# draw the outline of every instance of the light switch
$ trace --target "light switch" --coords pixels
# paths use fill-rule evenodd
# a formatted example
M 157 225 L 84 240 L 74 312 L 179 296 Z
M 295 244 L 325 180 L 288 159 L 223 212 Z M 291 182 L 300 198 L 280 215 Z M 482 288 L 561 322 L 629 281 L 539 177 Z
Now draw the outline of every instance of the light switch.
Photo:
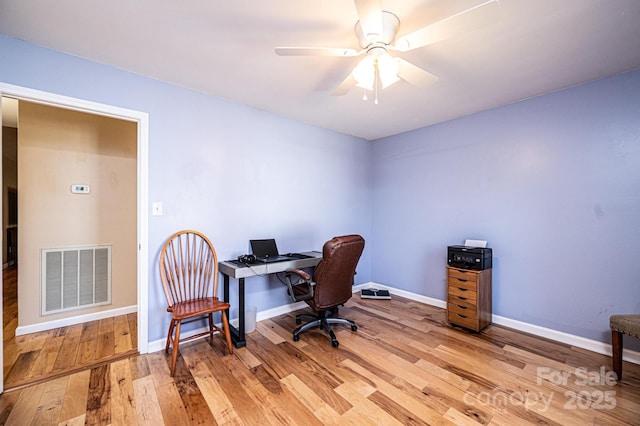
M 162 216 L 163 214 L 163 204 L 161 201 L 157 201 L 152 203 L 152 215 L 155 216 Z

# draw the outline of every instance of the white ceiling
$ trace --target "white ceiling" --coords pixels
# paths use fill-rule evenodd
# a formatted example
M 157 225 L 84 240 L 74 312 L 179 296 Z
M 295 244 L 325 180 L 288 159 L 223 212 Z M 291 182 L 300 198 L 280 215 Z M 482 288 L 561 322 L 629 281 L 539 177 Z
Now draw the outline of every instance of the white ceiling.
M 438 76 L 438 82 L 430 87 L 419 89 L 401 81 L 381 92 L 378 106 L 362 100 L 362 89 L 353 89 L 343 97 L 330 96 L 332 92 L 348 75 L 360 58 L 276 56 L 275 46 L 310 46 L 359 48 L 353 28 L 358 18 L 355 4 L 349 0 L 187 0 L 183 1 L 129 0 L 89 1 L 83 0 L 0 0 L 0 33 L 36 44 L 186 87 L 305 122 L 371 140 L 400 133 L 630 70 L 640 68 L 640 0 L 500 0 L 500 13 L 481 27 L 435 44 L 397 55 Z M 384 9 L 395 13 L 401 20 L 399 37 L 460 10 L 479 4 L 482 0 L 382 0 Z

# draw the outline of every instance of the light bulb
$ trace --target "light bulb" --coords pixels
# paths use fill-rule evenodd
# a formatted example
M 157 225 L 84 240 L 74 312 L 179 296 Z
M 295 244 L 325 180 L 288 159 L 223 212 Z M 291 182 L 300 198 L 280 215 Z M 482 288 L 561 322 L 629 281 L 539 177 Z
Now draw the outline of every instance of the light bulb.
M 353 71 L 352 74 L 357 83 L 357 86 L 368 90 L 373 90 L 373 87 L 375 79 L 375 67 L 374 60 L 368 56 L 363 58 Z
M 379 76 L 381 84 L 383 89 L 391 85 L 399 80 L 398 73 L 400 66 L 399 62 L 394 58 L 387 54 L 385 54 L 378 57 L 377 62 Z

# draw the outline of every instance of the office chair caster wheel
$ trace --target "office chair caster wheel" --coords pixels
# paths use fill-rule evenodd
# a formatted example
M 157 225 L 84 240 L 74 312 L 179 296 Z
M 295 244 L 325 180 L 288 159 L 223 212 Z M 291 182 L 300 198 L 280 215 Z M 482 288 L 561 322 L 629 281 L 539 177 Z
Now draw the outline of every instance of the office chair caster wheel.
M 297 318 L 296 319 L 295 321 L 297 325 L 301 324 L 302 320 L 301 322 L 301 319 Z
M 332 340 L 332 342 L 331 343 L 333 347 L 337 347 L 339 346 L 339 342 L 336 340 Z
M 353 325 L 351 327 L 351 331 L 357 331 L 357 326 Z
M 299 336 L 298 335 L 294 335 L 293 337 L 293 341 L 296 342 L 300 341 L 299 340 Z

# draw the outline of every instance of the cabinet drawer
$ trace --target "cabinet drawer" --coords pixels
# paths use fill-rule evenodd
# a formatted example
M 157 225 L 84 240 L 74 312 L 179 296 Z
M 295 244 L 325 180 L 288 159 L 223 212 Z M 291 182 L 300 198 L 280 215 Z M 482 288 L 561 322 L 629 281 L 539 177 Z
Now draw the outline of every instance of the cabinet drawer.
M 473 289 L 469 289 L 464 287 L 448 285 L 448 293 L 449 297 L 453 297 L 458 298 L 462 300 L 477 300 L 477 292 Z
M 449 304 L 453 304 L 461 306 L 466 308 L 477 309 L 477 305 L 478 305 L 476 297 L 470 298 L 463 296 L 458 296 L 454 294 L 449 293 L 448 296 L 447 301 Z
M 463 289 L 473 290 L 476 291 L 477 287 L 478 275 L 475 273 L 453 269 L 449 269 L 447 278 L 447 282 L 449 287 L 457 287 Z
M 475 314 L 470 316 L 468 312 L 461 312 L 454 310 L 448 309 L 447 314 L 447 318 L 449 322 L 472 330 L 478 330 L 478 323 L 477 318 Z

